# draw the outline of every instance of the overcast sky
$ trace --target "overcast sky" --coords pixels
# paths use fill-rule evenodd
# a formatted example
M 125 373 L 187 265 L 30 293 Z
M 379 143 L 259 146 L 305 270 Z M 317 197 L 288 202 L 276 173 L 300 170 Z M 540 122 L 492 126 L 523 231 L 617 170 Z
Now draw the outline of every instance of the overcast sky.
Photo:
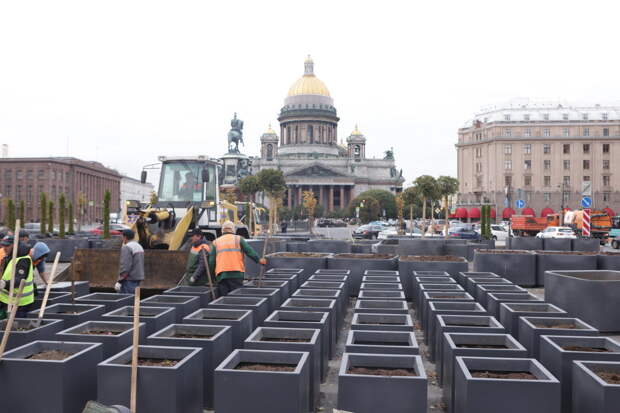
M 290 85 L 303 74 L 303 60 L 308 53 L 315 59 L 315 73 L 329 88 L 340 117 L 339 138 L 346 138 L 357 124 L 368 139 L 367 155 L 379 157 L 392 146 L 408 184 L 419 174 L 456 174 L 456 131 L 483 106 L 521 96 L 603 103 L 620 100 L 618 2 L 610 1 L 371 1 L 159 1 L 16 0 L 0 2 L 0 143 L 8 143 L 10 156 L 71 156 L 100 162 L 137 178 L 143 165 L 156 162 L 158 155 L 223 155 L 227 148 L 226 134 L 234 111 L 245 121 L 243 153 L 258 155 L 260 137 L 270 122 L 277 131 L 277 116 Z

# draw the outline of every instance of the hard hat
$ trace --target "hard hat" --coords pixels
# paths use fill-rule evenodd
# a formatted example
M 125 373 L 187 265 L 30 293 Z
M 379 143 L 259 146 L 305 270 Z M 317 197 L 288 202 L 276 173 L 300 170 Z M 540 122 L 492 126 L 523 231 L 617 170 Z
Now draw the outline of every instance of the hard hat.
M 222 225 L 222 232 L 229 232 L 234 233 L 235 231 L 235 226 L 233 222 L 229 221 L 225 221 Z

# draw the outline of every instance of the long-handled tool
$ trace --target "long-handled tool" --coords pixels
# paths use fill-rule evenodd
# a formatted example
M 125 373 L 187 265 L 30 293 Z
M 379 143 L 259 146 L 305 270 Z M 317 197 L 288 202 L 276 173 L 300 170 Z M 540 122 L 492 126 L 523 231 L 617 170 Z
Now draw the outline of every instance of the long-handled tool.
M 50 275 L 48 278 L 46 288 L 39 312 L 37 320 L 32 323 L 35 328 L 41 326 L 41 321 L 44 315 L 46 308 L 52 284 L 56 275 L 56 271 L 61 253 L 59 250 L 56 254 Z
M 137 381 L 138 369 L 139 347 L 140 307 L 140 296 L 141 290 L 139 286 L 135 290 L 133 314 L 133 332 L 131 368 L 130 389 L 130 409 L 132 413 L 137 413 Z
M 20 220 L 18 219 L 15 224 L 15 228 L 13 244 L 11 265 L 9 297 L 13 296 L 15 284 L 15 276 L 17 259 L 17 255 L 19 243 L 20 224 Z M 12 305 L 10 299 L 6 309 L 10 313 Z
M 22 279 L 19 286 L 18 293 L 17 297 L 15 299 L 15 303 L 12 307 L 10 313 L 9 319 L 7 321 L 5 329 L 4 334 L 0 343 L 0 360 L 1 360 L 8 342 L 9 337 L 11 332 L 16 315 L 18 307 L 19 300 L 21 299 L 25 285 L 25 281 L 26 280 Z M 13 301 L 13 297 L 11 294 L 9 297 L 9 302 Z
M 211 294 L 211 299 L 214 300 L 217 298 L 216 290 L 214 287 L 213 281 L 212 280 L 210 268 L 206 254 L 204 248 L 201 252 L 201 255 L 205 266 L 207 278 Z
M 263 247 L 262 257 L 260 258 L 264 258 L 267 252 L 268 243 L 269 243 L 271 237 L 273 225 L 274 223 L 271 216 L 274 214 L 270 214 L 269 223 L 269 229 Z M 261 288 L 262 286 L 263 281 L 265 272 L 265 265 L 261 265 L 261 267 L 258 280 L 257 287 Z

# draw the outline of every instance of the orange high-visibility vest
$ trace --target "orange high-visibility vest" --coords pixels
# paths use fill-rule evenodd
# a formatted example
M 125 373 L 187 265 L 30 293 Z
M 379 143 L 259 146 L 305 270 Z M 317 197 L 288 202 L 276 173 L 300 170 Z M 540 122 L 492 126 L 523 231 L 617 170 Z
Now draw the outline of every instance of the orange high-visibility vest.
M 214 245 L 216 249 L 216 267 L 215 271 L 217 276 L 218 275 L 223 272 L 236 271 L 245 272 L 244 255 L 241 249 L 241 236 L 230 234 L 224 234 L 214 241 Z
M 192 246 L 191 248 L 191 252 L 197 254 L 198 254 L 204 249 L 207 254 L 210 253 L 211 250 L 208 244 L 201 244 L 198 246 Z

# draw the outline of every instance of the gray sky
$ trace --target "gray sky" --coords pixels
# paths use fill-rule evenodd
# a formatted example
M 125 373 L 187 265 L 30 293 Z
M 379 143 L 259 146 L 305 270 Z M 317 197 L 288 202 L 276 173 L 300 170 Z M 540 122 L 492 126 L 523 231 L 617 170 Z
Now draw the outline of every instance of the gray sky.
M 617 18 L 620 7 L 615 1 L 428 1 L 224 1 L 43 1 L 4 1 L 0 3 L 0 143 L 10 144 L 10 156 L 72 156 L 101 162 L 137 178 L 143 165 L 156 162 L 158 155 L 222 155 L 226 150 L 226 134 L 234 111 L 245 121 L 243 153 L 257 155 L 260 136 L 271 122 L 277 131 L 277 115 L 290 86 L 303 72 L 303 60 L 308 53 L 314 57 L 316 75 L 328 85 L 340 117 L 339 136 L 345 139 L 357 124 L 368 139 L 367 155 L 380 157 L 387 148 L 394 147 L 398 166 L 403 168 L 407 184 L 419 174 L 456 174 L 456 132 L 480 107 L 516 97 L 559 98 L 574 102 L 617 102 L 620 95 Z

